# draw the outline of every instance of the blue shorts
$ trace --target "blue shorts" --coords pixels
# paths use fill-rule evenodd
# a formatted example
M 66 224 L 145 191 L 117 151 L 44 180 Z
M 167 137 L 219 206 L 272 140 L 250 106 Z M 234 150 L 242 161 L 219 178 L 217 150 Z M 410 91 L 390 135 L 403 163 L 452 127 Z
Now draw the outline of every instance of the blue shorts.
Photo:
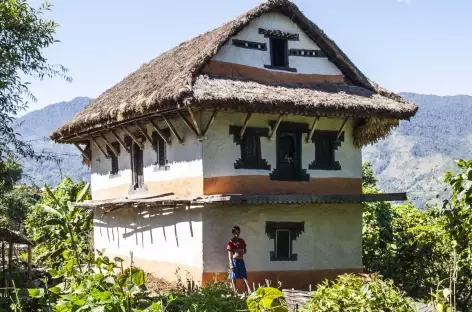
M 244 260 L 242 259 L 234 259 L 233 257 L 232 261 L 234 269 L 233 270 L 230 274 L 230 278 L 231 280 L 240 279 L 247 279 L 247 274 Z

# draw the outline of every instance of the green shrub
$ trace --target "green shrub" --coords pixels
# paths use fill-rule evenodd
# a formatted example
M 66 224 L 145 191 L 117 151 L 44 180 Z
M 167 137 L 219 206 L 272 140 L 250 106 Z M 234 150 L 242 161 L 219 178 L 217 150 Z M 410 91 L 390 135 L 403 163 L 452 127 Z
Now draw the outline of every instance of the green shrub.
M 410 305 L 410 299 L 402 295 L 393 285 L 392 281 L 384 281 L 379 275 L 359 276 L 349 274 L 338 276 L 337 281 L 331 282 L 325 282 L 317 287 L 316 291 L 312 293 L 311 298 L 302 311 L 306 312 L 310 311 L 323 312 L 366 311 L 401 312 L 415 312 Z

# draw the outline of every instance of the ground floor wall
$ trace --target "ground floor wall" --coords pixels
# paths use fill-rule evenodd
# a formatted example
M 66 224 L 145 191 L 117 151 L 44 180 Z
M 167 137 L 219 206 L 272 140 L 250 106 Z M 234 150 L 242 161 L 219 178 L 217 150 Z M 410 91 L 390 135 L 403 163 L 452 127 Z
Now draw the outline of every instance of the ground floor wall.
M 203 212 L 203 281 L 228 278 L 228 257 L 225 248 L 231 236 L 231 228 L 237 224 L 241 229 L 241 237 L 247 242 L 248 250 L 245 259 L 250 284 L 265 283 L 266 279 L 270 279 L 275 286 L 279 280 L 283 287 L 303 289 L 327 279 L 332 279 L 342 273 L 357 273 L 362 272 L 362 204 L 311 204 L 309 205 L 293 205 L 233 206 L 207 207 Z M 272 224 L 280 224 L 281 228 L 286 224 L 303 224 L 303 229 L 292 242 L 292 253 L 296 255 L 296 260 L 284 261 L 271 259 L 271 254 L 275 248 L 275 239 L 268 228 L 268 222 Z
M 192 276 L 197 282 L 201 281 L 203 269 L 202 256 L 202 215 L 201 210 L 170 209 L 164 212 L 156 207 L 145 210 L 139 210 L 135 208 L 125 208 L 116 210 L 105 215 L 97 208 L 94 213 L 94 242 L 96 250 L 104 250 L 106 255 L 112 258 L 117 256 L 125 260 L 125 267 L 129 266 L 132 260 L 134 266 L 140 267 L 146 272 L 171 281 L 177 279 L 176 270 L 183 279 L 188 275 Z

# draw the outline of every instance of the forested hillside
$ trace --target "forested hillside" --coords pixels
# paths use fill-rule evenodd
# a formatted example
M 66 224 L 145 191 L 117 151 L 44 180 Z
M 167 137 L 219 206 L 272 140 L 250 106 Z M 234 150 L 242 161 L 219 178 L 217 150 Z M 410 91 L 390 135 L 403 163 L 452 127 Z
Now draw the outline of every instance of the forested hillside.
M 364 148 L 364 159 L 371 162 L 378 177 L 380 186 L 385 191 L 408 191 L 410 199 L 412 199 L 419 208 L 427 201 L 434 201 L 437 194 L 444 195 L 444 184 L 441 180 L 444 172 L 454 168 L 454 160 L 461 158 L 472 159 L 472 96 L 445 96 L 425 95 L 410 93 L 401 93 L 404 97 L 415 102 L 419 105 L 419 110 L 416 116 L 409 122 L 402 122 L 399 128 L 390 136 L 374 145 Z
M 46 183 L 50 185 L 57 185 L 61 180 L 61 176 L 69 176 L 75 180 L 81 179 L 90 180 L 89 169 L 82 164 L 80 153 L 74 146 L 54 143 L 49 140 L 49 135 L 60 125 L 71 118 L 89 103 L 92 99 L 84 97 L 78 97 L 68 102 L 62 102 L 55 104 L 49 105 L 42 109 L 29 113 L 18 119 L 17 131 L 20 133 L 25 141 L 29 141 L 37 152 L 45 152 L 58 156 L 62 159 L 61 163 L 49 162 L 45 162 L 41 164 L 27 159 L 23 160 L 24 182 L 31 183 L 41 186 Z
M 445 96 L 423 95 L 411 93 L 402 93 L 405 98 L 415 101 L 420 108 L 416 116 L 409 122 L 402 122 L 400 126 L 392 135 L 372 146 L 364 147 L 364 160 L 371 162 L 378 178 L 380 187 L 385 191 L 407 191 L 411 199 L 420 207 L 427 201 L 433 201 L 437 194 L 443 194 L 444 188 L 441 178 L 444 172 L 454 168 L 454 159 L 463 158 L 472 159 L 472 96 Z M 63 102 L 47 106 L 43 109 L 27 114 L 18 121 L 22 124 L 18 129 L 26 140 L 32 140 L 36 150 L 53 152 L 62 157 L 63 161 L 60 165 L 53 163 L 46 163 L 42 165 L 25 160 L 25 173 L 29 176 L 34 178 L 34 182 L 39 185 L 46 183 L 54 185 L 60 181 L 61 174 L 70 176 L 74 179 L 89 179 L 89 169 L 82 165 L 79 153 L 73 146 L 55 144 L 44 140 L 56 127 L 72 117 L 92 99 L 80 97 L 68 102 Z

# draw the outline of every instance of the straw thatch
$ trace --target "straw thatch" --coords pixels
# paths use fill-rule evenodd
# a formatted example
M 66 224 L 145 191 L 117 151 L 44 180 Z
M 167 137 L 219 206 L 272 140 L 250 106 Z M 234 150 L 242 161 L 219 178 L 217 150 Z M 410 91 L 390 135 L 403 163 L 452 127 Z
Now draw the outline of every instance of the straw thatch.
M 225 25 L 183 43 L 146 64 L 104 93 L 68 122 L 57 129 L 51 136 L 55 141 L 64 141 L 65 137 L 80 132 L 145 114 L 173 109 L 187 105 L 197 106 L 201 104 L 200 100 L 211 101 L 218 99 L 227 103 L 231 102 L 245 105 L 255 103 L 262 98 L 261 94 L 269 92 L 274 86 L 248 82 L 246 87 L 242 81 L 212 80 L 205 76 L 199 78 L 205 65 L 230 38 L 244 28 L 254 19 L 267 12 L 279 12 L 289 17 L 315 41 L 331 60 L 343 73 L 346 79 L 352 86 L 345 85 L 330 88 L 326 86 L 304 87 L 298 91 L 287 86 L 283 87 L 283 91 L 271 96 L 272 102 L 266 100 L 262 101 L 264 105 L 287 108 L 292 106 L 293 110 L 301 112 L 303 107 L 323 113 L 346 114 L 358 114 L 377 117 L 400 118 L 410 118 L 417 110 L 416 105 L 406 102 L 396 95 L 382 90 L 366 78 L 337 46 L 333 41 L 329 39 L 319 27 L 311 22 L 294 4 L 287 0 L 269 0 Z M 251 94 L 236 94 L 234 90 L 238 86 L 255 91 Z M 217 89 L 210 90 L 211 86 Z

